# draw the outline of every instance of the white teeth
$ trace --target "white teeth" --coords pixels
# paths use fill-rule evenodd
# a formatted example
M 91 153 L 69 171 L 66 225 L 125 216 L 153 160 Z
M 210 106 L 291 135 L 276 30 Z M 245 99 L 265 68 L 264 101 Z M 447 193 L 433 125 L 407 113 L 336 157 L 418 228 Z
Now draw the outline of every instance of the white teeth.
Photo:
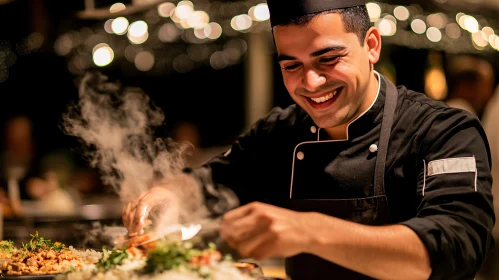
M 335 90 L 335 91 L 324 96 L 317 98 L 311 98 L 314 102 L 318 103 L 322 103 L 329 100 L 335 96 L 337 94 L 338 90 Z

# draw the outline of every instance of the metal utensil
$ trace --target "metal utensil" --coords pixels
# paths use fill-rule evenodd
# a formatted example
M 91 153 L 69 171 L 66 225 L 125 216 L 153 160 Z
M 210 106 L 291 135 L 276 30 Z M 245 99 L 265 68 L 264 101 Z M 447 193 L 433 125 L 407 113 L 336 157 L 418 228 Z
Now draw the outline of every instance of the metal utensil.
M 184 225 L 178 224 L 175 224 L 160 228 L 153 232 L 139 236 L 131 238 L 121 243 L 124 244 L 133 244 L 133 246 L 139 246 L 159 240 L 165 238 L 173 239 L 174 240 L 185 241 L 194 238 L 201 230 L 203 228 L 201 224 L 190 224 Z
M 178 225 L 171 225 L 163 229 L 158 231 L 152 235 L 150 239 L 143 242 L 137 245 L 141 245 L 156 241 L 164 238 L 177 236 L 180 237 L 180 240 L 185 241 L 193 238 L 200 232 L 202 228 L 202 224 L 196 224 L 182 225 L 176 224 Z

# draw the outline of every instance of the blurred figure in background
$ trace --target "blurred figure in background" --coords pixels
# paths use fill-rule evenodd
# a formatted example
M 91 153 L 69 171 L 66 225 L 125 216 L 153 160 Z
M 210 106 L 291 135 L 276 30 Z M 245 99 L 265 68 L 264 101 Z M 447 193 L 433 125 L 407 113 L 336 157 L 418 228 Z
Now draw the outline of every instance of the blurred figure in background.
M 447 67 L 449 89 L 449 93 L 446 102 L 450 107 L 457 108 L 467 111 L 481 119 L 489 144 L 491 151 L 493 184 L 492 189 L 494 208 L 496 217 L 499 217 L 499 128 L 497 124 L 499 117 L 499 86 L 494 95 L 495 73 L 494 69 L 490 63 L 484 59 L 468 55 L 459 55 L 449 60 Z M 491 251 L 486 261 L 477 275 L 476 280 L 499 279 L 499 250 L 497 246 Z M 498 243 L 499 239 L 499 224 L 496 222 L 493 233 L 494 238 Z
M 499 84 L 495 91 L 495 93 L 486 107 L 482 119 L 482 123 L 488 138 L 491 151 L 492 161 L 492 175 L 494 183 L 493 189 L 493 193 L 497 199 L 494 200 L 495 207 L 496 211 L 499 211 L 499 128 L 498 121 L 499 123 Z M 499 224 L 496 223 L 495 232 L 495 237 L 499 242 Z M 498 213 L 499 218 L 499 212 Z
M 499 117 L 499 85 L 498 85 L 493 96 L 485 108 L 482 120 L 483 126 L 486 133 L 491 151 L 492 165 L 492 174 L 493 182 L 492 189 L 494 208 L 496 217 L 499 217 L 499 127 L 498 123 Z M 499 279 L 499 249 L 497 244 L 489 256 L 489 257 L 477 279 Z M 496 241 L 496 245 L 499 241 L 499 223 L 496 222 L 493 231 L 493 236 Z
M 5 194 L 5 198 L 9 202 L 4 206 L 8 206 L 6 215 L 13 214 L 20 214 L 20 200 L 32 199 L 33 197 L 28 194 L 28 181 L 31 177 L 40 175 L 39 165 L 36 164 L 37 160 L 34 158 L 35 154 L 35 150 L 32 132 L 32 125 L 31 121 L 28 117 L 20 115 L 12 117 L 5 122 L 4 129 L 4 142 L 1 160 L 1 179 L 0 184 Z
M 66 214 L 74 211 L 74 204 L 72 199 L 65 191 L 61 189 L 58 178 L 55 172 L 49 168 L 42 166 L 43 159 L 36 150 L 33 123 L 27 116 L 21 115 L 9 118 L 5 123 L 4 136 L 4 143 L 1 161 L 0 185 L 4 194 L 4 208 L 6 216 L 12 215 L 16 216 L 26 214 L 26 211 L 30 212 Z M 33 209 L 27 209 L 21 205 L 21 201 L 39 201 Z
M 446 102 L 449 106 L 465 110 L 480 118 L 487 104 L 493 93 L 494 87 L 494 71 L 492 65 L 486 60 L 470 56 L 459 56 L 450 60 L 448 67 L 449 81 L 449 93 Z

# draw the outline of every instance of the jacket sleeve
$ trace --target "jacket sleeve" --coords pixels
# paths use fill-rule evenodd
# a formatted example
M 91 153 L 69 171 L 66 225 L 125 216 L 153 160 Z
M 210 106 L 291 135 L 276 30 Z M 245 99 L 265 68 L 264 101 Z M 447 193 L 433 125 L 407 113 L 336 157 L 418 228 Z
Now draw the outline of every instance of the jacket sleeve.
M 228 151 L 215 157 L 206 164 L 198 168 L 183 170 L 196 178 L 204 192 L 208 208 L 214 216 L 218 216 L 235 207 L 254 201 L 258 201 L 270 203 L 271 199 L 280 195 L 267 187 L 273 178 L 277 179 L 276 174 L 272 175 L 272 164 L 275 160 L 280 158 L 276 145 L 281 137 L 285 137 L 283 132 L 296 121 L 296 111 L 292 108 L 283 109 L 276 107 L 266 117 L 261 119 L 251 126 L 251 128 L 237 138 Z M 273 201 L 274 204 L 279 204 Z
M 459 112 L 454 109 L 448 109 L 444 112 L 436 114 L 427 120 L 430 124 L 425 132 L 424 142 L 420 148 L 420 155 L 421 167 L 419 171 L 417 191 L 420 201 L 416 217 L 402 223 L 415 231 L 427 248 L 431 260 L 432 274 L 430 279 L 472 279 L 481 266 L 494 243 L 492 236 L 492 230 L 495 220 L 491 190 L 492 185 L 490 151 L 485 134 L 478 119 L 463 112 Z

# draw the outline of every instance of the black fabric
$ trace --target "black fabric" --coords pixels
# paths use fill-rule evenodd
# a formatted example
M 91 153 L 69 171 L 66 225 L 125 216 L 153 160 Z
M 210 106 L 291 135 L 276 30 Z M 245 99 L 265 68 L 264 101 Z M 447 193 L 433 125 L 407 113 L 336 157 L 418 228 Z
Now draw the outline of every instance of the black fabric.
M 406 225 L 415 231 L 426 246 L 430 255 L 432 270 L 432 279 L 471 279 L 479 269 L 493 244 L 492 231 L 495 220 L 491 191 L 490 152 L 486 137 L 479 120 L 474 116 L 462 110 L 450 108 L 442 102 L 433 101 L 422 93 L 417 93 L 399 85 L 398 90 L 397 114 L 394 121 L 385 165 L 386 173 L 384 178 L 386 195 L 388 199 L 392 223 Z M 317 140 L 317 133 L 312 133 L 311 126 L 316 126 L 309 116 L 295 104 L 286 108 L 275 108 L 237 139 L 229 152 L 216 157 L 204 166 L 188 171 L 198 179 L 211 178 L 215 189 L 230 188 L 238 197 L 242 204 L 254 201 L 259 201 L 285 207 L 290 196 L 291 174 L 295 149 L 300 143 Z M 319 181 L 309 177 L 308 191 L 310 195 L 306 199 L 356 198 L 373 196 L 373 174 L 376 158 L 369 150 L 369 146 L 378 141 L 386 90 L 386 86 L 382 81 L 380 93 L 374 105 L 363 115 L 348 127 L 348 141 L 332 142 L 328 144 L 329 152 L 322 147 L 317 147 L 326 165 L 324 172 L 330 179 L 330 184 L 321 186 Z M 466 173 L 437 175 L 424 179 L 424 162 L 440 159 L 475 156 L 478 175 L 475 193 L 475 173 Z M 304 162 L 310 159 L 305 152 Z M 216 201 L 215 195 L 207 198 Z M 425 195 L 421 194 L 425 184 Z
M 381 129 L 379 142 L 375 168 L 374 179 L 374 195 L 385 195 L 384 184 L 385 166 L 388 149 L 389 140 L 394 120 L 394 117 L 397 105 L 397 95 L 393 98 L 387 98 L 383 115 L 383 120 L 381 125 Z M 384 81 L 387 86 L 387 90 L 396 94 L 397 90 L 394 85 L 390 82 Z
M 356 198 L 344 199 L 339 198 L 321 199 L 307 199 L 306 196 L 309 189 L 309 182 L 303 181 L 297 184 L 293 178 L 308 177 L 320 178 L 322 184 L 327 184 L 331 180 L 320 175 L 328 172 L 322 171 L 323 162 L 319 159 L 324 158 L 323 150 L 332 142 L 324 141 L 313 141 L 299 144 L 299 150 L 304 154 L 311 155 L 313 159 L 307 161 L 307 165 L 299 165 L 293 164 L 292 192 L 290 196 L 289 209 L 296 211 L 309 211 L 316 212 L 361 224 L 372 225 L 385 225 L 391 223 L 391 220 L 387 198 L 384 192 L 383 180 L 385 173 L 385 166 L 391 130 L 397 105 L 398 93 L 394 85 L 383 77 L 383 82 L 387 86 L 383 117 L 381 127 L 378 133 L 379 137 L 378 145 L 379 149 L 376 155 L 376 163 L 374 174 L 363 173 L 367 177 L 374 178 L 374 185 L 371 192 L 375 195 L 368 197 L 360 196 Z M 320 279 L 327 279 L 332 275 L 340 279 L 362 280 L 372 278 L 350 270 L 313 255 L 309 254 L 300 254 L 286 259 L 286 271 L 288 276 L 295 280 Z M 296 191 L 298 191 L 304 199 L 296 199 Z M 302 152 L 306 146 L 310 148 L 306 153 Z
M 388 211 L 388 202 L 385 195 L 356 199 L 322 200 L 308 200 L 294 199 L 290 201 L 290 209 L 303 212 L 318 212 L 327 215 L 367 225 L 384 225 L 390 223 L 390 214 Z M 292 280 L 327 279 L 339 279 L 358 280 L 373 279 L 373 278 L 351 270 L 347 269 L 316 256 L 309 254 L 300 254 L 286 259 L 285 263 L 286 273 Z
M 267 4 L 270 12 L 270 21 L 272 27 L 287 22 L 291 19 L 298 18 L 305 15 L 324 11 L 345 8 L 364 5 L 366 4 L 366 0 L 284 0 L 267 0 Z

